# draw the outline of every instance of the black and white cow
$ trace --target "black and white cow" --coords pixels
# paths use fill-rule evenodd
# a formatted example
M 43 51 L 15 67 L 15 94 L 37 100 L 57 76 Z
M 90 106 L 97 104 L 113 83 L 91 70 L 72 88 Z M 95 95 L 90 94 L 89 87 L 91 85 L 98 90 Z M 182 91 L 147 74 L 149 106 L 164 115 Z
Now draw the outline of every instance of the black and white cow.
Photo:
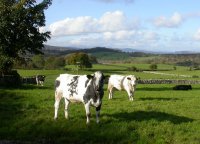
M 136 80 L 137 80 L 135 76 L 133 75 L 124 76 L 122 75 L 111 75 L 108 82 L 109 100 L 110 99 L 114 98 L 113 97 L 113 90 L 115 89 L 120 90 L 124 90 L 122 89 L 126 90 L 127 94 L 128 94 L 130 102 L 131 101 L 133 101 L 134 94 L 136 87 Z
M 36 75 L 36 82 L 38 86 L 39 84 L 43 86 L 44 80 L 45 80 L 45 76 L 43 75 Z
M 91 75 L 76 75 L 66 74 L 62 74 L 58 77 L 57 78 L 55 82 L 55 105 L 54 103 L 55 108 L 55 112 L 54 119 L 57 119 L 58 110 L 60 101 L 62 97 L 64 98 L 65 102 L 65 118 L 68 118 L 68 111 L 69 103 L 72 102 L 81 102 L 83 103 L 85 107 L 87 120 L 86 123 L 88 124 L 90 121 L 90 105 L 96 107 L 96 122 L 99 123 L 100 110 L 101 108 L 102 100 L 104 93 L 103 87 L 104 83 L 104 76 L 102 72 L 98 71 Z

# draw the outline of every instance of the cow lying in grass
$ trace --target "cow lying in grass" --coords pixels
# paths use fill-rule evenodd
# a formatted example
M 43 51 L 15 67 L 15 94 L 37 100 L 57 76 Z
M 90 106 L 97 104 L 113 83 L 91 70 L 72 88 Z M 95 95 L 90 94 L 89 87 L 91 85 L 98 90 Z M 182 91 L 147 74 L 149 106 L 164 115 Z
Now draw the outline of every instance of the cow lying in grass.
M 192 90 L 192 86 L 190 85 L 177 85 L 173 87 L 173 90 Z
M 60 101 L 62 97 L 64 98 L 65 102 L 65 117 L 68 118 L 68 111 L 69 103 L 72 102 L 81 102 L 84 104 L 86 113 L 87 120 L 86 123 L 88 124 L 90 121 L 90 105 L 92 105 L 97 108 L 96 109 L 96 122 L 99 123 L 100 110 L 101 108 L 102 100 L 104 93 L 103 87 L 104 83 L 104 76 L 102 72 L 98 71 L 99 72 L 96 72 L 92 75 L 76 75 L 66 74 L 62 74 L 56 79 L 55 84 L 55 105 L 54 103 L 55 109 L 55 114 L 54 119 L 57 119 L 57 115 Z
M 131 101 L 133 101 L 134 94 L 136 87 L 136 77 L 133 75 L 124 76 L 120 75 L 111 75 L 108 82 L 109 100 L 110 99 L 114 98 L 113 97 L 113 90 L 115 89 L 120 90 L 125 89 L 128 94 L 130 102 Z

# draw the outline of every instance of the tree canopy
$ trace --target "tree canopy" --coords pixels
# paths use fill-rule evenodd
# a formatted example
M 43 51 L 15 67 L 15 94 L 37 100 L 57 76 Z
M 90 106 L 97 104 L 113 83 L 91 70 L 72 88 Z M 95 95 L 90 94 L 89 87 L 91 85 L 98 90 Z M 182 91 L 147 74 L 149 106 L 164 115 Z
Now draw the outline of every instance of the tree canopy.
M 72 65 L 79 65 L 81 69 L 84 68 L 91 68 L 92 66 L 92 62 L 91 64 L 90 59 L 88 55 L 88 54 L 81 52 L 77 53 L 73 53 L 67 56 L 67 64 Z
M 33 54 L 42 54 L 42 48 L 44 47 L 43 43 L 47 41 L 50 37 L 50 31 L 42 32 L 40 30 L 41 27 L 45 26 L 45 19 L 44 10 L 48 8 L 51 4 L 51 0 L 44 0 L 40 3 L 37 3 L 36 0 L 1 0 L 0 3 L 0 59 L 4 61 L 4 60 L 7 62 L 1 62 L 0 64 L 4 65 L 8 63 L 9 63 L 9 67 L 13 62 L 13 60 L 17 58 L 24 57 L 24 55 L 32 53 Z M 8 70 L 6 69 L 1 69 L 6 67 L 5 66 L 1 66 L 0 72 Z

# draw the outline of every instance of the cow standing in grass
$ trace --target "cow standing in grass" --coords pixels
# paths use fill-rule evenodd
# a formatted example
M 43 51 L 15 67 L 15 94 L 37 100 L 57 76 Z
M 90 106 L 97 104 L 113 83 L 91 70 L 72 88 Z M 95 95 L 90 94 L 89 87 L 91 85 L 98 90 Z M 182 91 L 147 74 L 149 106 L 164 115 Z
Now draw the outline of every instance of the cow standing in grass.
M 65 117 L 68 118 L 68 111 L 69 103 L 72 102 L 81 102 L 84 104 L 86 113 L 87 120 L 86 123 L 88 124 L 90 121 L 90 105 L 92 105 L 97 108 L 96 109 L 96 122 L 99 123 L 100 110 L 101 108 L 102 100 L 104 93 L 103 87 L 104 83 L 104 76 L 102 72 L 98 71 L 99 72 L 96 72 L 92 75 L 76 75 L 66 74 L 62 74 L 56 79 L 55 86 L 55 113 L 54 119 L 57 119 L 57 115 L 60 101 L 62 97 L 64 98 L 65 102 Z
M 112 99 L 113 97 L 113 90 L 115 89 L 120 90 L 124 90 L 122 89 L 126 90 L 127 94 L 128 92 L 129 100 L 132 101 L 133 101 L 134 94 L 136 87 L 136 77 L 133 75 L 124 76 L 120 75 L 111 75 L 109 79 L 108 84 L 109 99 Z
M 39 85 L 43 86 L 43 84 L 45 80 L 45 76 L 43 75 L 36 75 L 36 80 L 35 78 L 37 85 Z

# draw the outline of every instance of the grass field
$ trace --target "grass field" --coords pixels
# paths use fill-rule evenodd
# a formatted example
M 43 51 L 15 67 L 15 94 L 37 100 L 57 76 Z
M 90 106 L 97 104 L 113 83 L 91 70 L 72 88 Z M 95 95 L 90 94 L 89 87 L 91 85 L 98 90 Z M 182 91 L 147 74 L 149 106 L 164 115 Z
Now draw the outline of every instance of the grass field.
M 113 100 L 108 100 L 108 92 L 106 91 L 107 83 L 104 87 L 105 91 L 101 114 L 101 123 L 96 125 L 95 118 L 95 109 L 91 108 L 92 113 L 91 124 L 86 126 L 85 110 L 84 110 L 83 104 L 70 104 L 69 115 L 70 119 L 66 120 L 64 117 L 64 105 L 62 101 L 59 111 L 58 120 L 55 122 L 53 118 L 54 114 L 54 79 L 61 73 L 66 73 L 66 71 L 60 70 L 51 71 L 47 70 L 19 70 L 20 75 L 25 76 L 29 76 L 44 73 L 46 76 L 45 86 L 43 87 L 32 85 L 24 85 L 19 88 L 0 88 L 0 143 L 3 141 L 8 141 L 22 143 L 53 143 L 57 144 L 78 143 L 114 143 L 153 144 L 200 144 L 200 85 L 192 85 L 193 89 L 189 91 L 173 91 L 172 88 L 175 85 L 138 85 L 135 95 L 135 100 L 132 102 L 128 101 L 128 97 L 125 91 L 115 91 Z M 134 73 L 126 71 L 129 65 L 119 65 L 95 65 L 94 68 L 88 71 L 79 71 L 80 74 L 87 73 L 91 73 L 96 70 L 101 70 L 108 74 L 114 73 L 123 74 L 134 74 L 139 76 L 142 78 L 159 78 L 159 75 L 147 74 L 139 72 Z M 200 71 L 190 72 L 184 67 L 179 68 L 175 71 L 169 71 L 172 73 L 188 74 L 200 76 Z M 175 78 L 171 76 L 166 76 L 166 78 Z M 68 73 L 74 73 L 72 70 Z M 146 65 L 139 65 L 142 67 Z

